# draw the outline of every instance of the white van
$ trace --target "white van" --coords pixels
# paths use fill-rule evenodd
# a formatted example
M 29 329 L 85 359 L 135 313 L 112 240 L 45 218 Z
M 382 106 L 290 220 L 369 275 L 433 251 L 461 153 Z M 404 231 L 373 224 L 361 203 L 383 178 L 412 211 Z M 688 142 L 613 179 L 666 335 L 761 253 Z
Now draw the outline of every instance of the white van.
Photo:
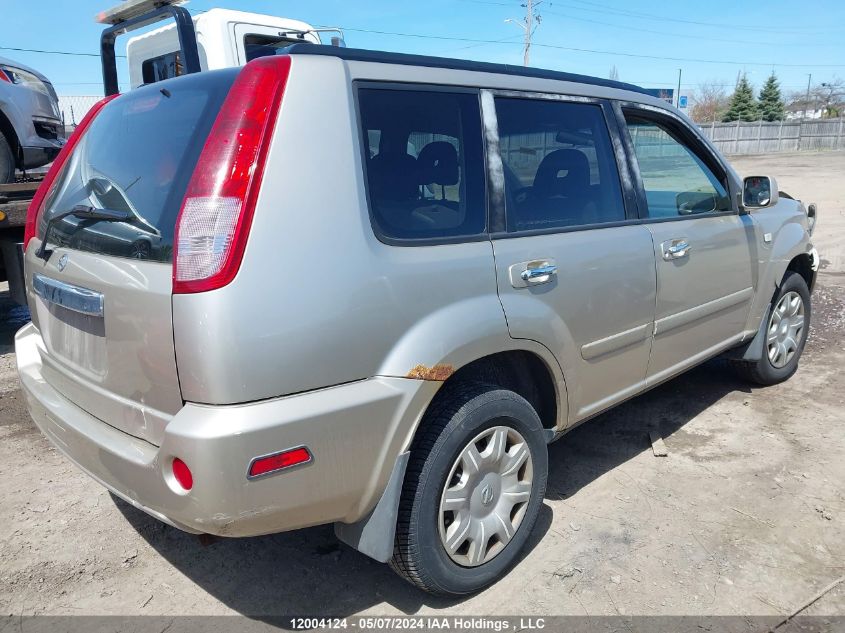
M 257 57 L 275 54 L 276 50 L 300 42 L 321 43 L 320 37 L 312 26 L 304 22 L 286 18 L 240 11 L 215 8 L 193 17 L 201 69 L 206 70 L 240 66 Z M 127 40 L 127 54 L 131 88 L 181 75 L 183 70 L 176 24 L 170 24 Z

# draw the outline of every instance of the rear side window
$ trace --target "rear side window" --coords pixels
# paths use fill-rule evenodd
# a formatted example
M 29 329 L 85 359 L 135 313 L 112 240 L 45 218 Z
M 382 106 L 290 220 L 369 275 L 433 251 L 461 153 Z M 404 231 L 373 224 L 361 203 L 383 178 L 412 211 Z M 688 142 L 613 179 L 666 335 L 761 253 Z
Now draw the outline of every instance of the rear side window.
M 625 212 L 619 175 L 609 133 L 602 108 L 593 104 L 535 99 L 497 98 L 496 103 L 501 153 L 504 167 L 507 223 L 509 232 L 578 226 L 625 220 Z
M 260 34 L 246 34 L 243 39 L 245 55 L 247 62 L 260 57 L 271 56 L 281 54 L 284 48 L 304 40 L 287 37 L 272 36 Z
M 362 88 L 358 93 L 365 157 L 366 180 L 373 223 L 381 237 L 402 240 L 437 240 L 476 236 L 483 233 L 486 225 L 483 153 L 478 95 L 473 93 Z
M 662 124 L 627 112 L 625 116 L 646 195 L 649 218 L 666 218 L 732 210 L 731 202 L 722 176 L 718 176 L 695 152 L 685 141 Z
M 54 216 L 80 205 L 129 213 L 132 217 L 127 221 L 84 220 L 70 215 L 53 223 L 47 242 L 83 251 L 164 262 L 172 261 L 173 239 L 176 220 L 187 186 L 206 138 L 237 72 L 229 69 L 195 74 L 133 90 L 106 105 L 93 121 L 68 162 L 39 222 L 38 233 L 43 239 L 47 223 Z
M 148 84 L 179 76 L 183 74 L 183 67 L 179 51 L 148 59 L 143 61 L 142 66 L 142 76 L 144 84 Z

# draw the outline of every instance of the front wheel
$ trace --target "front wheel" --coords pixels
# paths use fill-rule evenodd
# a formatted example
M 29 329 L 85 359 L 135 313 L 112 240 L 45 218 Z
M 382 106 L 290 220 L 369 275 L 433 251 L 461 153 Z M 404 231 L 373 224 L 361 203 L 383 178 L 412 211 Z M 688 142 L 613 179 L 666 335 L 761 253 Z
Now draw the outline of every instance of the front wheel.
M 767 321 L 760 325 L 765 328 L 762 355 L 758 361 L 740 361 L 735 365 L 740 374 L 749 381 L 764 386 L 776 384 L 788 379 L 795 373 L 808 336 L 811 316 L 811 306 L 809 290 L 802 276 L 792 271 L 788 271 L 772 303 L 772 307 Z
M 542 504 L 547 480 L 547 449 L 542 425 L 536 412 L 526 400 L 514 392 L 489 385 L 473 383 L 446 387 L 424 418 L 421 429 L 413 443 L 400 504 L 392 568 L 414 585 L 433 594 L 460 595 L 476 591 L 499 579 L 517 559 L 530 534 Z

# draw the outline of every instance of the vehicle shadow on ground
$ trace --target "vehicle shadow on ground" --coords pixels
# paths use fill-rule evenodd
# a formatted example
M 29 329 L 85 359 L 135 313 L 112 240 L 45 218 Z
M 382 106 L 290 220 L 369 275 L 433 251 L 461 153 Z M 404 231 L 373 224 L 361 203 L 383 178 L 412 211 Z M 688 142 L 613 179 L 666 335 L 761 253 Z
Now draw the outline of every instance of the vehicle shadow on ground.
M 254 619 L 269 621 L 282 628 L 290 628 L 289 616 L 344 617 L 365 611 L 384 602 L 407 614 L 417 613 L 424 604 L 437 609 L 451 606 L 463 600 L 433 596 L 417 589 L 394 574 L 388 566 L 374 561 L 337 540 L 331 525 L 260 537 L 233 539 L 191 535 L 165 525 L 113 495 L 112 500 L 127 520 L 152 547 L 181 572 L 231 609 Z M 551 526 L 553 510 L 544 503 L 522 556 L 528 555 L 541 540 Z
M 286 623 L 275 618 L 287 615 L 347 616 L 365 611 L 384 602 L 407 614 L 417 613 L 423 605 L 439 609 L 456 604 L 463 599 L 444 599 L 427 595 L 395 576 L 391 570 L 335 540 L 331 525 L 262 537 L 242 539 L 217 539 L 196 537 L 166 526 L 117 498 L 113 499 L 125 518 L 158 553 L 206 591 L 236 612 L 285 627 Z M 666 438 L 708 407 L 732 391 L 750 391 L 721 361 L 712 361 L 577 428 L 550 448 L 550 471 L 547 499 L 570 498 L 586 485 L 644 451 L 651 450 L 647 432 L 654 427 Z M 552 525 L 553 510 L 545 503 L 525 553 L 532 551 Z
M 549 461 L 550 471 L 546 497 L 551 500 L 571 497 L 586 485 L 644 451 L 651 451 L 650 431 L 656 431 L 661 438 L 668 438 L 701 413 L 730 393 L 735 392 L 751 393 L 751 388 L 735 374 L 724 360 L 714 359 L 640 396 L 628 401 L 574 429 L 550 447 Z

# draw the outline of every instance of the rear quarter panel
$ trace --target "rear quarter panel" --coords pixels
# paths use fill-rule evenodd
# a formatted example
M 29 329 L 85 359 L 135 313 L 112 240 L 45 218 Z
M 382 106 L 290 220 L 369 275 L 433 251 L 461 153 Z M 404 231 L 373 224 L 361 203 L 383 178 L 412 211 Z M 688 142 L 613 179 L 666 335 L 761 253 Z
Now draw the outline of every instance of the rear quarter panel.
M 362 156 L 350 78 L 344 63 L 335 58 L 293 56 L 291 73 L 269 155 L 254 220 L 241 269 L 232 283 L 214 292 L 173 296 L 174 332 L 183 398 L 196 403 L 225 404 L 264 399 L 367 378 L 374 375 L 411 376 L 418 365 L 446 364 L 456 368 L 476 357 L 513 346 L 497 294 L 492 248 L 488 240 L 449 245 L 402 247 L 380 243 L 371 228 L 363 180 Z

